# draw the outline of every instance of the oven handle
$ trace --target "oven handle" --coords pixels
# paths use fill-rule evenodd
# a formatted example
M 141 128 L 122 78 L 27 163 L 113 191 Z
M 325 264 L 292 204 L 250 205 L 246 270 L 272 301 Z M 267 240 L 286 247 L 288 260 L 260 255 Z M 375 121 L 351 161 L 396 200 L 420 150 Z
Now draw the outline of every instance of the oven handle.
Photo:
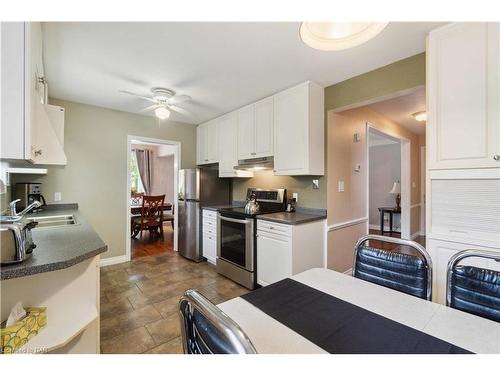
M 244 220 L 237 219 L 226 217 L 222 215 L 220 215 L 220 219 L 226 221 L 237 223 L 244 224 L 246 224 L 250 221 L 247 219 L 242 219 Z

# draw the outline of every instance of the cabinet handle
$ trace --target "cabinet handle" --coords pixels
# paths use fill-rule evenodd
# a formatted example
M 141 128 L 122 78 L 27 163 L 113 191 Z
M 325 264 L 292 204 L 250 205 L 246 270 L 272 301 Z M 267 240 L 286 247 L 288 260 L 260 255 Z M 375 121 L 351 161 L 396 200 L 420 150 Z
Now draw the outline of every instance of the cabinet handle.
M 495 161 L 499 161 L 500 159 L 500 155 L 496 154 L 498 155 L 494 155 L 493 158 Z
M 256 155 L 256 153 L 254 152 L 252 153 L 250 154 L 252 155 Z
M 272 226 L 270 226 L 270 229 L 272 230 L 276 229 Z
M 34 152 L 34 156 L 36 157 L 42 155 L 42 149 L 38 149 L 40 150 L 35 150 Z

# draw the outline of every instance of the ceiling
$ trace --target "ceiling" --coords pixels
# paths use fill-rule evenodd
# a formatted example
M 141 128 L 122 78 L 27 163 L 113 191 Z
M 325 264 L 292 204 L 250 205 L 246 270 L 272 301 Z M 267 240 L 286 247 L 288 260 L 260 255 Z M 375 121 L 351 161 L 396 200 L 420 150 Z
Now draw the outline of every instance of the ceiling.
M 443 23 L 390 23 L 384 31 L 366 44 L 348 50 L 332 52 L 317 51 L 302 44 L 299 35 L 299 23 L 236 23 L 206 22 L 190 23 L 180 22 L 158 23 L 77 23 L 44 23 L 44 61 L 51 97 L 136 113 L 150 104 L 146 101 L 120 93 L 117 90 L 127 90 L 147 95 L 152 86 L 163 86 L 192 97 L 194 101 L 181 104 L 191 115 L 172 114 L 171 120 L 197 124 L 213 118 L 306 80 L 313 80 L 324 87 L 424 51 L 426 34 Z
M 369 105 L 368 107 L 406 128 L 416 134 L 425 134 L 425 129 L 426 121 L 420 122 L 415 120 L 412 114 L 417 112 L 426 110 L 426 106 L 425 87 L 422 87 L 410 94 L 387 100 Z

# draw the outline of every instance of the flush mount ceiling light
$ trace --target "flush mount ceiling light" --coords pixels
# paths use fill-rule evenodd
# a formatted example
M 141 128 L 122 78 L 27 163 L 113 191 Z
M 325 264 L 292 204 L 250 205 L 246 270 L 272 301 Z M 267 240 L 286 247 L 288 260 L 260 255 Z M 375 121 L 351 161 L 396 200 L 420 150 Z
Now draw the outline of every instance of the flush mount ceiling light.
M 157 117 L 162 120 L 167 119 L 168 119 L 170 115 L 170 111 L 165 107 L 161 106 L 157 108 L 154 110 L 156 117 Z
M 303 22 L 300 28 L 300 35 L 303 42 L 309 46 L 318 50 L 331 51 L 347 49 L 357 46 L 366 42 L 373 38 L 377 35 L 386 27 L 388 23 L 352 23 L 330 22 Z
M 415 119 L 417 121 L 421 122 L 426 121 L 427 117 L 427 115 L 426 111 L 421 111 L 417 112 L 412 114 L 412 115 Z

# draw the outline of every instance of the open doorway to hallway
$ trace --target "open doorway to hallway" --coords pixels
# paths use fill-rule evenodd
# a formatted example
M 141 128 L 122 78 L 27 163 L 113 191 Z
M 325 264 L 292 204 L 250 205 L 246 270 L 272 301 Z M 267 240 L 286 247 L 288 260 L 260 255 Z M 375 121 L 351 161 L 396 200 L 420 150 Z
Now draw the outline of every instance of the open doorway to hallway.
M 177 240 L 177 185 L 179 158 L 179 144 L 175 142 L 142 138 L 129 136 L 127 149 L 128 155 L 128 185 L 127 212 L 128 234 L 127 253 L 131 260 L 146 256 L 165 254 L 176 250 Z
M 328 267 L 341 272 L 348 272 L 353 265 L 353 249 L 357 240 L 368 233 L 381 234 L 379 209 L 384 207 L 395 208 L 397 194 L 400 194 L 400 213 L 393 213 L 393 226 L 394 232 L 390 235 L 417 241 L 425 246 L 425 237 L 423 237 L 421 216 L 425 215 L 422 188 L 426 173 L 422 173 L 421 164 L 425 157 L 421 155 L 425 141 L 425 122 L 416 121 L 414 114 L 426 110 L 425 87 L 418 87 L 386 97 L 382 97 L 335 110 L 328 113 L 328 252 L 327 261 Z M 382 182 L 371 182 L 376 189 L 380 188 L 380 200 L 376 202 L 374 196 L 370 197 L 370 128 L 376 133 L 380 141 L 393 144 L 395 150 L 392 157 L 396 163 L 394 174 L 387 171 L 372 171 L 372 175 L 383 174 Z M 384 235 L 389 235 L 385 230 L 390 226 L 388 212 L 384 223 Z M 384 167 L 385 163 L 381 162 L 380 166 Z

